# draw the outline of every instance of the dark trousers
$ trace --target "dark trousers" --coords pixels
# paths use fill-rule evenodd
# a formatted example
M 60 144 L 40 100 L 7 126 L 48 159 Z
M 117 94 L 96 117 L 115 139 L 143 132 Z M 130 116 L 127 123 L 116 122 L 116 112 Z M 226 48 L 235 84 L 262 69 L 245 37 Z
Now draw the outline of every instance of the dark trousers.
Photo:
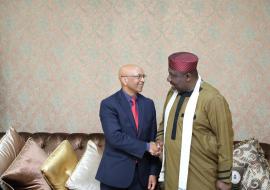
M 112 187 L 102 183 L 100 183 L 100 190 L 145 190 L 148 188 L 143 188 L 139 180 L 138 167 L 136 167 L 134 176 L 133 180 L 131 184 L 128 188 L 120 188 Z

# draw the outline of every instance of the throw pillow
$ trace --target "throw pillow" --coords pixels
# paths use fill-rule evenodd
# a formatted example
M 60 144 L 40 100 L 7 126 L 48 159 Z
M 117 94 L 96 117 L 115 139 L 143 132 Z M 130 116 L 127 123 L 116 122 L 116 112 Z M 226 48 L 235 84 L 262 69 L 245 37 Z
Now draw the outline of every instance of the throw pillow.
M 256 161 L 258 156 L 256 155 L 262 151 L 259 144 L 258 140 L 252 138 L 241 142 L 235 145 L 233 153 L 233 166 L 236 167 L 247 167 L 246 165 L 249 163 Z
M 100 183 L 95 178 L 96 173 L 101 159 L 101 155 L 98 152 L 97 146 L 96 145 L 93 141 L 89 140 L 87 144 L 87 147 L 83 155 L 72 174 L 69 178 L 66 184 L 66 187 L 71 190 L 100 190 Z
M 270 190 L 270 171 L 269 167 L 268 162 L 261 162 L 261 160 L 260 160 L 249 165 L 243 176 L 242 185 L 242 189 L 253 189 Z
M 29 138 L 22 149 L 18 155 L 6 171 L 5 171 L 1 177 L 3 181 L 7 183 L 15 189 L 26 190 L 26 189 L 37 190 L 41 189 L 46 190 L 50 190 L 50 188 L 43 177 L 41 171 L 40 172 L 40 167 L 45 160 L 47 159 L 47 155 L 35 142 L 32 138 Z
M 56 149 L 51 153 L 47 159 L 43 164 L 41 168 L 42 173 L 53 188 L 53 189 L 58 190 L 64 190 L 66 189 L 65 184 L 67 180 L 76 166 L 78 162 L 78 160 L 76 154 L 73 149 L 72 145 L 70 144 L 68 140 L 64 140 L 60 145 L 58 145 Z
M 249 139 L 239 143 L 234 146 L 233 157 L 232 179 L 232 184 L 235 186 L 239 187 L 243 184 L 241 184 L 243 177 L 243 175 L 249 163 L 256 160 L 258 151 L 257 148 L 258 141 L 254 139 Z
M 257 139 L 252 138 L 241 142 L 235 145 L 234 149 L 233 154 L 232 183 L 242 188 L 248 184 L 249 184 L 249 187 L 251 183 L 250 179 L 252 179 L 246 176 L 251 176 L 250 172 L 251 168 L 250 167 L 257 164 L 257 168 L 261 167 L 265 168 L 266 164 L 269 165 L 264 157 L 264 153 Z
M 11 127 L 6 133 L 0 140 L 0 177 L 9 166 L 16 157 L 20 151 L 23 146 L 24 146 L 25 142 L 21 136 L 17 133 L 15 129 Z

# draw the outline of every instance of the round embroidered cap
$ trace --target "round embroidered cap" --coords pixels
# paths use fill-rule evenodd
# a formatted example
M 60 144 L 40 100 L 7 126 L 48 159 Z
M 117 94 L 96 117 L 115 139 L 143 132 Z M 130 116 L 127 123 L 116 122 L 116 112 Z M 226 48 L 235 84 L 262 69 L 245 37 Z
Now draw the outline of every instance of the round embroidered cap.
M 187 52 L 178 52 L 171 54 L 168 58 L 169 68 L 170 68 L 177 71 L 184 72 L 190 72 L 196 70 L 197 65 L 198 61 L 198 57 L 195 54 Z

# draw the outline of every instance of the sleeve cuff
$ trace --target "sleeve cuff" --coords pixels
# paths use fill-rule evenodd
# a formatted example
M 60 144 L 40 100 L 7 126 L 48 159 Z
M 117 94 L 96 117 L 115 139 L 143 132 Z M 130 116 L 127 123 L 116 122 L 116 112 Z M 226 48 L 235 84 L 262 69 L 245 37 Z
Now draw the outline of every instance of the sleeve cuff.
M 223 181 L 227 183 L 230 183 L 231 181 L 231 169 L 228 170 L 218 171 L 218 174 L 217 179 Z

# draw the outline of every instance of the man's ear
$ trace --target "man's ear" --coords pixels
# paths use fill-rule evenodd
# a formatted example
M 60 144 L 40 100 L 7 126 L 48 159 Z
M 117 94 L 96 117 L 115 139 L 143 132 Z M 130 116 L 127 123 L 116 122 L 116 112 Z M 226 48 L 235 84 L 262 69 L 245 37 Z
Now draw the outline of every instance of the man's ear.
M 126 86 L 128 81 L 127 77 L 121 77 L 121 79 L 120 79 L 122 84 Z

